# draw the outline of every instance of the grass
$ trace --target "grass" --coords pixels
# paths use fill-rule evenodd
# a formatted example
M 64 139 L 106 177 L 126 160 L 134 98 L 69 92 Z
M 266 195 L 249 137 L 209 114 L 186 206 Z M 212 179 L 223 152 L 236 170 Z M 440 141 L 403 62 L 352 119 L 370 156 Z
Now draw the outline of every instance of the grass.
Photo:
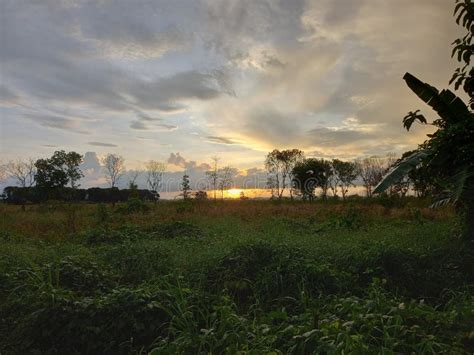
M 163 202 L 143 208 L 136 206 L 72 205 L 51 204 L 27 207 L 25 213 L 17 206 L 0 205 L 0 352 L 4 354 L 29 353 L 152 353 L 156 354 L 199 353 L 301 354 L 310 353 L 472 353 L 474 349 L 474 304 L 473 289 L 474 247 L 457 237 L 457 219 L 450 208 L 435 210 L 426 208 L 427 203 L 412 198 L 401 201 L 316 202 L 228 201 L 191 203 Z

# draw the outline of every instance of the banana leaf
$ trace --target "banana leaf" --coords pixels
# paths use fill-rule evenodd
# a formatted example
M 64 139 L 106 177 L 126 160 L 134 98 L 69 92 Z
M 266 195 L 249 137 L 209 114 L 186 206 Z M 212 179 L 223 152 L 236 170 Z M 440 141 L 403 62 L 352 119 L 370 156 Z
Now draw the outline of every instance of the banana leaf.
M 424 83 L 409 73 L 406 73 L 403 78 L 412 91 L 421 99 L 435 110 L 441 118 L 447 122 L 453 122 L 470 115 L 470 111 L 463 101 L 452 92 L 449 90 L 443 90 L 440 92 L 434 87 L 426 83 Z
M 384 192 L 386 190 L 401 179 L 420 164 L 423 159 L 427 157 L 431 153 L 427 150 L 419 150 L 405 158 L 388 172 L 382 179 L 375 188 L 373 192 L 375 194 Z

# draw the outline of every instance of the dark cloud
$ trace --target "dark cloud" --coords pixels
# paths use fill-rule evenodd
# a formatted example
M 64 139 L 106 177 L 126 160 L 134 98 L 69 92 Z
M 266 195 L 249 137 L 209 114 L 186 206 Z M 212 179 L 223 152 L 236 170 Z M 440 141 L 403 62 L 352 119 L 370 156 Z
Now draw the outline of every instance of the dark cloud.
M 185 159 L 181 156 L 179 152 L 177 153 L 170 153 L 170 155 L 168 159 L 167 160 L 168 164 L 177 165 L 175 166 L 184 167 L 186 166 L 186 159 Z
M 212 143 L 223 144 L 228 145 L 232 145 L 239 144 L 237 141 L 231 138 L 216 136 L 208 136 L 207 135 L 206 140 Z
M 160 123 L 154 125 L 157 126 L 155 127 L 162 128 L 169 131 L 174 130 L 175 130 L 179 127 L 178 126 L 170 124 Z
M 146 130 L 150 128 L 147 125 L 140 121 L 134 121 L 130 124 L 130 128 L 137 130 Z
M 88 134 L 89 132 L 80 128 L 79 122 L 80 121 L 60 116 L 49 115 L 45 114 L 24 114 L 23 117 L 31 120 L 45 127 L 58 129 L 74 133 L 84 134 Z
M 184 107 L 178 103 L 182 100 L 194 99 L 203 100 L 210 100 L 222 95 L 223 88 L 221 86 L 222 78 L 218 75 L 224 75 L 221 73 L 203 73 L 192 69 L 191 71 L 181 72 L 171 76 L 161 78 L 151 82 L 140 82 L 136 84 L 131 93 L 142 108 L 151 109 L 156 109 L 166 111 L 178 109 Z
M 118 147 L 118 145 L 109 143 L 99 142 L 94 141 L 92 142 L 88 142 L 88 144 L 93 146 L 108 147 Z

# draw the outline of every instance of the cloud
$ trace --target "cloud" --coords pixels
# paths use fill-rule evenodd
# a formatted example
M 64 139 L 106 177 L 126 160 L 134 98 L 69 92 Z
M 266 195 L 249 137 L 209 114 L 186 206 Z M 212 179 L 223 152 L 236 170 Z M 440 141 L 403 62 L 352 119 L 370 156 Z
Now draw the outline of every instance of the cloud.
M 231 93 L 231 89 L 223 86 L 227 75 L 223 72 L 218 70 L 210 73 L 206 73 L 194 70 L 177 73 L 171 76 L 160 78 L 150 82 L 136 82 L 130 94 L 142 108 L 151 109 L 156 109 L 166 111 L 172 111 L 182 109 L 183 105 L 179 101 L 194 100 L 210 100 L 218 97 L 225 93 Z
M 109 143 L 99 142 L 94 141 L 92 142 L 88 142 L 88 144 L 93 146 L 108 147 L 118 147 L 118 145 Z
M 177 153 L 170 153 L 170 155 L 168 159 L 167 160 L 168 163 L 171 164 L 181 167 L 185 167 L 186 165 L 186 159 L 185 159 L 181 156 L 179 152 Z
M 215 136 L 205 136 L 206 140 L 212 143 L 220 144 L 231 145 L 239 144 L 240 143 L 231 138 Z
M 134 121 L 130 124 L 130 128 L 137 130 L 145 130 L 149 129 L 147 125 L 140 121 Z
M 137 120 L 132 122 L 131 121 L 130 128 L 137 130 L 152 130 L 155 128 L 159 130 L 163 130 L 170 131 L 177 130 L 178 126 L 170 124 L 149 122 L 150 120 L 145 121 L 150 123 L 148 124 L 147 124 L 140 120 Z
M 394 2 L 363 0 L 274 0 L 118 1 L 19 1 L 7 0 L 2 3 L 2 83 L 0 90 L 2 116 L 12 134 L 17 135 L 25 130 L 25 121 L 17 118 L 26 117 L 31 122 L 57 130 L 57 135 L 93 131 L 99 136 L 117 136 L 129 147 L 127 159 L 137 161 L 150 154 L 148 148 L 136 142 L 136 130 L 160 138 L 172 130 L 173 147 L 183 152 L 194 151 L 197 159 L 206 156 L 209 142 L 217 144 L 222 151 L 231 150 L 237 161 L 254 162 L 268 149 L 297 147 L 304 150 L 346 156 L 386 150 L 391 146 L 398 150 L 411 149 L 424 139 L 427 129 L 421 128 L 407 134 L 399 122 L 408 110 L 426 107 L 407 89 L 401 77 L 408 70 L 436 87 L 445 87 L 456 64 L 450 57 L 450 43 L 461 34 L 452 17 L 453 3 L 442 0 L 401 0 Z M 44 130 L 31 130 L 31 140 L 38 146 L 48 138 Z M 86 149 L 88 143 L 81 140 L 68 139 L 73 149 Z M 5 145 L 6 154 L 13 155 L 19 151 L 11 138 Z M 344 122 L 348 117 L 358 118 L 357 125 Z
M 309 131 L 308 134 L 309 138 L 314 142 L 314 145 L 317 145 L 329 147 L 338 147 L 344 145 L 350 144 L 362 140 L 366 140 L 375 138 L 374 134 L 369 133 L 352 129 L 338 129 L 320 128 L 316 128 Z
M 54 128 L 74 133 L 84 134 L 88 134 L 89 132 L 80 128 L 79 122 L 80 121 L 60 116 L 49 115 L 43 114 L 24 114 L 23 117 L 38 123 L 42 126 L 50 128 Z
M 10 89 L 2 85 L 1 87 L 0 85 L 0 105 L 10 106 L 11 105 L 15 105 L 21 102 L 19 95 Z

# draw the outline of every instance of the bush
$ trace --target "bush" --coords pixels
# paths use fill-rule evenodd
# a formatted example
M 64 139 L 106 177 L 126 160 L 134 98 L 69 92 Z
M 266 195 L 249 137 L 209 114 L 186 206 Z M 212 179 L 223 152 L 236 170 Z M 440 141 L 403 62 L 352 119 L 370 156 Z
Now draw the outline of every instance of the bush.
M 120 283 L 136 284 L 158 278 L 170 272 L 172 269 L 170 262 L 169 251 L 158 245 L 148 242 L 133 241 L 103 248 L 102 255 L 110 266 L 120 275 Z
M 325 264 L 308 260 L 299 248 L 291 248 L 287 246 L 275 246 L 262 242 L 239 246 L 233 250 L 208 271 L 207 278 L 208 287 L 217 291 L 227 290 L 231 294 L 238 305 L 248 305 L 258 300 L 262 303 L 286 303 L 292 299 L 294 303 L 300 303 L 302 293 L 317 295 L 323 292 L 328 293 L 335 293 L 347 288 L 346 275 Z
M 117 209 L 117 213 L 124 214 L 145 213 L 149 211 L 150 207 L 144 202 L 140 199 L 135 197 L 136 198 L 130 198 L 126 203 L 122 205 Z
M 155 289 L 143 288 L 134 289 L 124 288 L 116 288 L 111 293 L 75 300 L 69 297 L 57 297 L 54 303 L 45 301 L 35 312 L 26 317 L 23 322 L 18 324 L 7 341 L 16 353 L 51 353 L 64 354 L 71 353 L 100 354 L 107 353 L 128 354 L 151 345 L 158 335 L 165 331 L 165 326 L 170 320 L 164 309 L 169 302 L 165 293 Z
M 171 222 L 162 224 L 158 224 L 154 226 L 150 230 L 151 234 L 158 237 L 167 239 L 182 238 L 180 239 L 196 238 L 200 238 L 204 236 L 203 230 L 199 227 L 189 222 L 180 221 Z
M 4 286 L 6 286 L 5 292 L 16 290 L 18 293 L 30 292 L 34 293 L 40 290 L 53 289 L 60 289 L 70 290 L 80 294 L 91 294 L 105 290 L 116 285 L 114 281 L 114 275 L 108 270 L 94 262 L 82 257 L 74 256 L 67 256 L 56 261 L 39 265 L 32 264 L 29 266 L 18 267 L 10 272 L 5 274 Z
M 125 226 L 118 229 L 112 229 L 98 228 L 89 230 L 80 234 L 79 233 L 79 238 L 87 244 L 91 245 L 104 244 L 104 243 L 109 244 L 123 243 L 123 242 L 136 240 L 140 238 L 144 238 L 147 236 L 138 229 L 132 226 Z

